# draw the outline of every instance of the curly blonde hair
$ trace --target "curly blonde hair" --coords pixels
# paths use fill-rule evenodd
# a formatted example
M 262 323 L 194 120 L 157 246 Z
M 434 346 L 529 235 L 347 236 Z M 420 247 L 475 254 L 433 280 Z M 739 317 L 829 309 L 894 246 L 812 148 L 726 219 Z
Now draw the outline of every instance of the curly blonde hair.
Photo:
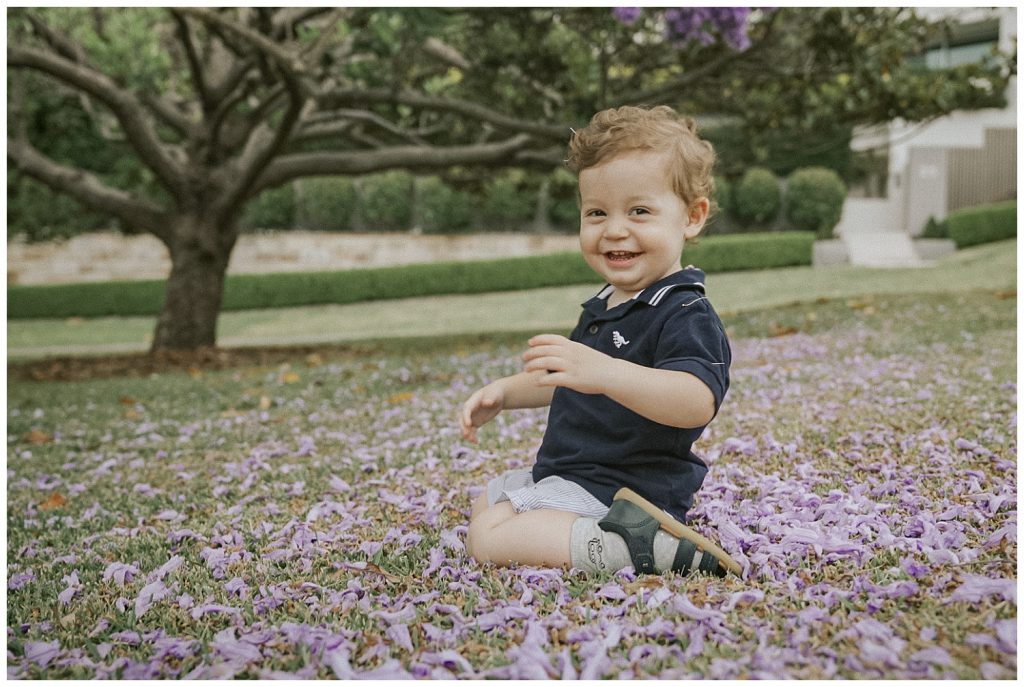
M 570 170 L 576 173 L 599 164 L 627 151 L 664 151 L 670 153 L 670 169 L 673 191 L 690 207 L 702 198 L 707 198 L 713 209 L 714 180 L 712 172 L 716 157 L 712 144 L 698 137 L 696 123 L 692 118 L 680 115 L 669 106 L 658 106 L 651 108 L 624 106 L 597 112 L 586 127 L 575 133 L 570 143 L 567 164 Z

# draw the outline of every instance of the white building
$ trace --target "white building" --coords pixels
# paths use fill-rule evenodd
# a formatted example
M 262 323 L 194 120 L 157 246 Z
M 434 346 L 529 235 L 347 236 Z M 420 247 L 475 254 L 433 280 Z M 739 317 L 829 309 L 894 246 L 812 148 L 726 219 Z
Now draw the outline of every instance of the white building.
M 843 240 L 843 251 L 853 264 L 881 266 L 918 263 L 937 247 L 930 242 L 910 240 L 922 235 L 929 218 L 942 221 L 951 210 L 1016 198 L 1016 77 L 1008 84 L 1006 108 L 958 112 L 922 125 L 896 120 L 885 125 L 856 130 L 851 146 L 855 152 L 870 153 L 887 162 L 885 176 L 878 185 L 884 197 L 848 197 L 836 235 Z M 927 65 L 939 68 L 977 61 L 995 45 L 1007 52 L 1014 50 L 1017 16 L 1015 8 L 918 8 L 920 14 L 934 18 L 951 17 L 957 23 L 949 40 L 933 47 L 922 57 Z

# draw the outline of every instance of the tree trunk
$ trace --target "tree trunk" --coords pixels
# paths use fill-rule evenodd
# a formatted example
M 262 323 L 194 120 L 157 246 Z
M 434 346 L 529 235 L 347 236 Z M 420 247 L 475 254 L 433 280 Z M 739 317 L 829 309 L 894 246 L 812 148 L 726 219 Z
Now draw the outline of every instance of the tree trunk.
M 164 304 L 156 326 L 151 352 L 213 348 L 216 344 L 216 326 L 222 303 L 223 289 L 227 266 L 236 236 L 236 231 L 225 232 L 200 217 L 190 215 L 175 219 L 172 243 L 168 246 L 171 254 L 172 268 L 167 283 Z

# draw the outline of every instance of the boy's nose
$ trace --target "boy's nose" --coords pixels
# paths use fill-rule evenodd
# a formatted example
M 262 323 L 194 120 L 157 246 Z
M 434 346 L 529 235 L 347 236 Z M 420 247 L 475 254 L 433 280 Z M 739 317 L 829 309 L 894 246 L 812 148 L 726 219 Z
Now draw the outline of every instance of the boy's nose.
M 615 239 L 628 237 L 629 233 L 629 229 L 626 220 L 622 219 L 618 219 L 607 223 L 605 227 L 604 236 L 607 238 L 611 238 Z

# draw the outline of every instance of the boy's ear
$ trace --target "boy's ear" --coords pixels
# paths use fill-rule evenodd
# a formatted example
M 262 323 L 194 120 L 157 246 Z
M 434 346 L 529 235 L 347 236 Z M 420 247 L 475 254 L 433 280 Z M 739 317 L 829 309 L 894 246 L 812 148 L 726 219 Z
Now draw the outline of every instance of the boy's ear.
M 688 217 L 689 223 L 684 229 L 684 239 L 692 239 L 699 235 L 707 221 L 710 210 L 710 201 L 706 198 L 701 198 L 690 205 L 688 212 Z

